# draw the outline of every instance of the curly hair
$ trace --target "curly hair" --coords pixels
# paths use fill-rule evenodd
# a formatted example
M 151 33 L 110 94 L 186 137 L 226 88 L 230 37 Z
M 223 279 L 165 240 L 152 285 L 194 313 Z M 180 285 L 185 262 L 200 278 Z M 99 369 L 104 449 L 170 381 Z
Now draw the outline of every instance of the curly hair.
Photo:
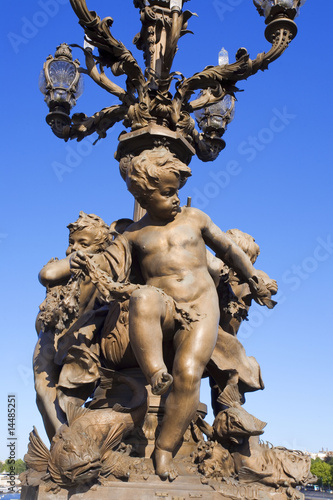
M 87 214 L 81 210 L 78 219 L 74 222 L 69 224 L 67 227 L 69 230 L 70 235 L 77 231 L 81 231 L 87 228 L 95 230 L 95 243 L 100 246 L 100 251 L 104 250 L 112 241 L 113 237 L 110 231 L 110 227 L 98 216 L 94 214 Z
M 231 229 L 225 232 L 247 255 L 250 259 L 252 264 L 256 261 L 260 253 L 260 249 L 259 244 L 255 243 L 255 239 L 250 235 L 241 231 L 238 229 Z
M 146 150 L 131 160 L 126 171 L 126 183 L 128 189 L 139 203 L 144 206 L 145 202 L 158 187 L 161 172 L 167 172 L 174 173 L 176 177 L 180 179 L 180 187 L 184 186 L 188 177 L 191 176 L 191 170 L 186 164 L 182 162 L 163 145 L 152 150 Z

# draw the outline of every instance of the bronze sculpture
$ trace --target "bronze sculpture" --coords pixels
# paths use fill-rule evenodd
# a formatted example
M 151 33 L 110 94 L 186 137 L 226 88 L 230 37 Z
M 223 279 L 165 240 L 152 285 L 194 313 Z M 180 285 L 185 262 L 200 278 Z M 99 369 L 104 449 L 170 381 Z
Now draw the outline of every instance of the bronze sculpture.
M 26 461 L 30 469 L 21 477 L 29 496 L 29 487 L 44 487 L 62 493 L 73 488 L 117 481 L 132 481 L 140 485 L 155 473 L 158 479 L 181 486 L 185 479 L 200 480 L 200 495 L 205 498 L 236 497 L 242 484 L 251 484 L 246 494 L 255 498 L 274 498 L 274 487 L 285 498 L 301 498 L 292 487 L 312 481 L 307 458 L 280 448 L 270 448 L 260 443 L 259 438 L 266 424 L 244 410 L 244 393 L 264 388 L 258 363 L 248 356 L 236 336 L 253 300 L 271 309 L 277 304 L 271 298 L 277 291 L 277 284 L 265 273 L 252 267 L 260 251 L 252 237 L 236 230 L 223 233 L 204 212 L 190 206 L 180 207 L 178 192 L 192 173 L 188 165 L 194 153 L 205 162 L 215 159 L 226 144 L 221 137 L 232 118 L 237 81 L 264 69 L 285 50 L 297 31 L 293 19 L 302 2 L 293 0 L 286 5 L 281 0 L 254 2 L 260 13 L 266 15 L 266 37 L 272 44 L 272 49 L 251 61 L 246 49 L 238 49 L 235 63 L 208 68 L 190 78 L 179 78 L 174 96 L 169 92 L 173 76 L 170 72 L 179 37 L 186 33 L 191 13 L 182 11 L 183 0 L 150 0 L 133 3 L 139 10 L 143 28 L 133 41 L 144 53 L 147 70 L 144 75 L 131 53 L 110 34 L 111 19 L 100 20 L 94 12 L 88 10 L 84 0 L 70 0 L 91 45 L 100 51 L 96 57 L 90 48 L 84 49 L 88 74 L 102 87 L 119 98 L 122 104 L 106 108 L 89 118 L 84 115 L 68 116 L 79 80 L 77 75 L 67 89 L 68 99 L 66 103 L 54 98 L 48 76 L 50 64 L 60 62 L 73 65 L 69 47 L 63 43 L 45 65 L 46 97 L 50 110 L 47 120 L 58 138 L 79 140 L 96 131 L 101 138 L 114 123 L 122 120 L 132 131 L 121 134 L 116 155 L 122 176 L 136 201 L 134 222 L 126 220 L 112 233 L 99 217 L 80 215 L 98 221 L 95 229 L 70 225 L 70 245 L 66 259 L 49 263 L 41 272 L 40 279 L 49 288 L 37 322 L 40 332 L 34 363 L 39 405 L 51 443 L 50 452 L 41 441 L 36 430 L 32 432 Z M 205 420 L 198 401 L 202 376 L 210 376 L 215 420 L 211 427 Z M 126 92 L 109 80 L 103 70 L 108 66 L 114 75 L 127 74 Z M 224 101 L 224 110 L 216 121 L 211 120 L 212 106 Z M 190 113 L 203 108 L 205 112 L 198 122 L 202 132 L 197 131 Z M 51 352 L 51 362 L 45 367 L 44 351 Z M 97 237 L 98 226 L 104 228 L 103 239 Z M 191 95 L 200 88 L 202 93 L 190 102 Z M 299 463 L 297 467 L 290 467 L 290 461 Z
M 33 359 L 37 405 L 41 413 L 48 436 L 51 440 L 59 426 L 65 422 L 65 416 L 58 404 L 56 396 L 56 386 L 58 382 L 60 371 L 59 365 L 55 364 L 54 359 L 59 341 L 77 318 L 94 307 L 96 296 L 96 288 L 92 283 L 82 279 L 82 275 L 73 271 L 71 264 L 73 253 L 83 249 L 89 253 L 97 253 L 107 247 L 112 238 L 110 228 L 98 217 L 81 212 L 77 221 L 69 225 L 69 246 L 66 252 L 67 258 L 60 260 L 51 260 L 41 270 L 39 276 L 40 281 L 47 289 L 46 298 L 40 306 L 40 310 L 36 322 L 36 328 L 39 336 Z
M 179 207 L 178 189 L 182 181 L 182 166 L 177 167 L 177 163 L 168 152 L 161 151 L 163 167 L 156 167 L 152 153 L 143 152 L 130 164 L 127 174 L 129 188 L 147 211 L 146 215 L 125 232 L 133 251 L 137 254 L 145 283 L 162 290 L 166 294 L 171 296 L 172 300 L 152 288 L 142 289 L 131 294 L 129 312 L 129 333 L 132 346 L 140 367 L 156 393 L 163 394 L 173 384 L 171 392 L 166 401 L 165 414 L 160 433 L 156 442 L 155 455 L 157 474 L 165 478 L 171 474 L 170 470 L 172 454 L 194 416 L 199 402 L 200 381 L 204 370 L 212 354 L 216 342 L 219 316 L 216 289 L 207 267 L 205 244 L 209 245 L 222 258 L 247 279 L 256 279 L 256 273 L 249 260 L 239 248 L 220 231 L 204 213 L 196 209 Z M 175 354 L 171 377 L 163 360 L 162 339 L 173 338 Z M 255 292 L 265 302 L 270 300 L 270 294 L 262 281 Z M 184 309 L 188 314 L 188 324 L 179 326 L 177 319 L 179 309 Z
M 254 386 L 246 390 L 262 388 L 260 370 L 255 361 L 249 361 L 234 335 L 237 314 L 230 313 L 234 306 L 224 298 L 225 311 L 220 313 L 216 285 L 220 286 L 220 297 L 225 296 L 230 282 L 234 290 L 232 298 L 248 309 L 248 297 L 254 297 L 262 306 L 275 307 L 270 295 L 276 292 L 276 283 L 261 271 L 256 271 L 246 253 L 230 238 L 216 227 L 206 214 L 194 208 L 179 206 L 178 189 L 190 174 L 190 169 L 180 162 L 164 146 L 152 151 L 143 152 L 128 165 L 127 182 L 148 213 L 139 221 L 128 225 L 123 233 L 98 253 L 83 252 L 82 241 L 71 238 L 76 250 L 71 257 L 71 273 L 83 273 L 99 298 L 90 311 L 82 312 L 61 338 L 67 338 L 64 346 L 60 337 L 56 343 L 63 355 L 58 365 L 60 375 L 53 385 L 57 386 L 56 405 L 61 408 L 67 422 L 58 424 L 49 453 L 35 430 L 31 435 L 27 463 L 33 470 L 39 462 L 40 480 L 54 484 L 54 488 L 78 486 L 106 476 L 128 480 L 133 469 L 133 459 L 130 446 L 124 456 L 118 446 L 134 428 L 143 426 L 148 407 L 147 395 L 143 396 L 146 383 L 139 379 L 134 385 L 141 398 L 140 406 L 135 397 L 128 404 L 128 414 L 139 415 L 124 421 L 122 407 L 117 403 L 110 409 L 110 400 L 97 397 L 91 409 L 79 408 L 101 379 L 99 389 L 106 389 L 104 366 L 109 363 L 106 354 L 110 323 L 106 319 L 111 311 L 116 317 L 115 326 L 120 321 L 127 326 L 122 331 L 122 349 L 111 360 L 116 370 L 128 358 L 125 354 L 129 347 L 132 351 L 132 360 L 125 367 L 139 366 L 151 387 L 151 393 L 160 396 L 166 393 L 163 418 L 156 436 L 153 458 L 156 474 L 172 482 L 179 476 L 172 459 L 192 421 L 209 437 L 207 444 L 199 441 L 193 455 L 199 472 L 207 478 L 219 478 L 238 475 L 240 481 L 271 486 L 288 482 L 283 477 L 289 455 L 287 450 L 271 450 L 259 445 L 258 438 L 266 424 L 246 412 L 242 406 L 245 385 Z M 212 428 L 197 414 L 200 381 L 206 367 L 215 379 L 219 388 L 216 418 Z M 228 278 L 214 283 L 211 259 L 207 259 L 206 243 L 229 265 Z M 290 477 L 290 485 L 311 481 L 305 457 L 300 459 L 303 477 L 297 477 L 297 467 Z M 90 420 L 94 423 L 93 438 L 82 431 Z M 259 462 L 267 460 L 270 465 L 263 473 L 255 472 Z M 91 449 L 90 440 L 97 448 L 78 460 L 80 449 Z M 123 314 L 113 312 L 114 305 L 127 303 Z M 247 238 L 254 243 L 252 238 L 234 230 L 230 235 Z M 221 266 L 220 275 L 225 264 L 216 258 L 215 271 Z M 246 442 L 255 450 L 247 459 Z M 109 379 L 122 379 L 123 375 L 113 372 Z M 119 269 L 111 271 L 113 262 L 117 262 Z M 252 262 L 260 250 L 256 247 Z M 282 466 L 271 466 L 276 462 Z M 62 319 L 67 317 L 63 310 Z

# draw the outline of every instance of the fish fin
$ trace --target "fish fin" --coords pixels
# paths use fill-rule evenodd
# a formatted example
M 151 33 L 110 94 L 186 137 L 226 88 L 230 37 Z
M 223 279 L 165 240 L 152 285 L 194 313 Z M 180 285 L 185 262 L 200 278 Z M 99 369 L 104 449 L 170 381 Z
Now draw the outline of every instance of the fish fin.
M 108 452 L 110 453 L 106 453 L 102 461 L 101 475 L 104 477 L 108 477 L 111 474 L 115 467 L 117 463 L 118 459 L 118 453 L 114 452 Z
M 49 463 L 48 469 L 49 471 L 49 475 L 52 481 L 57 484 L 61 486 L 65 486 L 66 483 L 64 483 L 63 479 L 58 466 L 54 463 L 53 464 L 52 458 Z
M 124 433 L 126 427 L 124 423 L 119 423 L 121 424 L 115 425 L 110 429 L 110 430 L 102 446 L 101 451 L 101 458 L 103 462 L 107 457 L 107 452 L 108 452 L 114 448 L 120 443 Z
M 252 415 L 252 417 L 254 421 L 255 426 L 258 430 L 263 431 L 264 428 L 266 427 L 267 423 L 262 421 L 256 417 Z
M 69 426 L 73 424 L 77 419 L 91 412 L 88 408 L 78 407 L 74 405 L 74 404 L 70 402 L 66 404 L 66 414 L 68 425 Z
M 270 471 L 260 472 L 255 470 L 249 467 L 245 466 L 243 466 L 239 471 L 238 473 L 239 481 L 245 483 L 250 483 L 258 481 L 258 482 L 263 479 L 272 475 L 274 471 Z
M 41 439 L 35 427 L 33 427 L 33 431 L 29 435 L 28 453 L 24 456 L 24 460 L 29 468 L 33 469 L 39 472 L 46 472 L 48 467 L 48 463 L 50 458 L 50 452 L 46 446 Z
M 220 403 L 228 407 L 232 407 L 239 406 L 241 403 L 241 395 L 239 391 L 238 386 L 237 384 L 229 384 L 231 385 L 227 385 L 223 391 L 219 396 L 217 400 Z

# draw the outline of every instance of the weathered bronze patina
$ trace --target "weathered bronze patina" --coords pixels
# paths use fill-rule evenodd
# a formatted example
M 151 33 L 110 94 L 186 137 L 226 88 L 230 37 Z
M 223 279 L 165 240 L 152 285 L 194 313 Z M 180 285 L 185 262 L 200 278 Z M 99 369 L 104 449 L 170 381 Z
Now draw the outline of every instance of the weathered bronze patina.
M 225 146 L 222 136 L 232 117 L 237 83 L 262 70 L 283 53 L 298 31 L 293 20 L 303 0 L 254 0 L 259 13 L 266 17 L 266 38 L 272 45 L 271 50 L 251 60 L 245 48 L 238 49 L 235 63 L 207 68 L 188 79 L 171 70 L 179 38 L 186 33 L 191 13 L 183 10 L 183 0 L 135 0 L 134 4 L 140 11 L 142 29 L 133 42 L 144 54 L 146 68 L 144 73 L 129 50 L 111 35 L 112 18 L 101 20 L 96 13 L 88 10 L 85 0 L 69 0 L 89 42 L 84 50 L 87 74 L 106 91 L 118 97 L 120 102 L 93 115 L 69 114 L 78 90 L 78 62 L 72 62 L 70 50 L 63 43 L 44 66 L 46 84 L 43 88 L 50 111 L 47 121 L 56 135 L 64 139 L 82 139 L 96 131 L 100 139 L 119 120 L 131 131 L 121 133 L 116 154 L 122 177 L 136 201 L 134 221 L 123 218 L 109 225 L 97 216 L 81 212 L 77 221 L 69 225 L 69 244 L 65 258 L 48 261 L 38 276 L 47 293 L 36 321 L 38 339 L 34 355 L 34 370 L 37 401 L 51 445 L 49 449 L 41 440 L 36 429 L 31 433 L 26 462 L 29 468 L 22 476 L 23 487 L 22 498 L 46 500 L 56 493 L 58 498 L 134 498 L 141 500 L 162 496 L 176 499 L 269 499 L 282 500 L 303 498 L 294 486 L 312 481 L 309 458 L 301 453 L 263 444 L 258 440 L 266 424 L 244 410 L 245 393 L 264 389 L 259 365 L 253 357 L 248 357 L 236 335 L 254 300 L 263 307 L 273 308 L 276 303 L 272 298 L 277 292 L 277 282 L 254 266 L 260 250 L 253 237 L 239 230 L 221 231 L 204 212 L 189 205 L 181 208 L 178 193 L 191 175 L 189 164 L 194 154 L 204 161 L 214 160 Z M 58 100 L 48 71 L 52 61 L 63 61 L 72 79 L 62 101 Z M 205 421 L 205 406 L 198 403 L 201 377 L 210 377 L 215 420 L 212 426 Z M 222 101 L 229 104 L 222 113 L 208 123 L 209 107 Z M 108 68 L 115 76 L 127 74 L 126 90 L 113 83 L 105 73 Z M 198 123 L 203 132 L 196 130 L 192 112 L 205 109 Z M 170 85 L 175 78 L 177 82 L 173 96 Z M 191 100 L 197 89 L 201 93 Z

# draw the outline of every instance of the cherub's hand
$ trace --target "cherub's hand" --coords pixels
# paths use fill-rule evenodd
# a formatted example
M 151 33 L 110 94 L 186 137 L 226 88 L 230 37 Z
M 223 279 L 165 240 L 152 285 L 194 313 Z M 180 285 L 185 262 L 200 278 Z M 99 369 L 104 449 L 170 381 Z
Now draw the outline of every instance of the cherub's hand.
M 271 293 L 271 295 L 275 295 L 277 293 L 278 289 L 278 285 L 276 281 L 276 280 L 273 280 L 273 279 L 266 282 L 266 286 Z
M 87 266 L 87 255 L 80 251 L 79 251 L 72 253 L 69 260 L 70 268 L 72 272 L 83 271 L 85 271 Z
M 263 279 L 255 275 L 248 280 L 250 288 L 256 302 L 260 305 L 265 305 L 271 309 L 278 303 L 271 299 L 271 291 L 265 283 Z

